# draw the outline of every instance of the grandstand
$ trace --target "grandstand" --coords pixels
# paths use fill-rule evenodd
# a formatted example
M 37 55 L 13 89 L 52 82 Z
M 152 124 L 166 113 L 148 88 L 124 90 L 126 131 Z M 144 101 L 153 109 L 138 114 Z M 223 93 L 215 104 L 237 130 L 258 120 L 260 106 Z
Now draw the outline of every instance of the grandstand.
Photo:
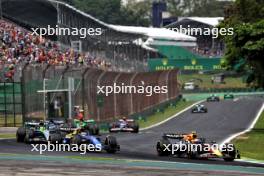
M 69 5 L 61 2 L 44 0 L 35 0 L 37 1 L 24 0 L 20 1 L 13 0 L 11 1 L 3 1 L 2 3 L 3 11 L 3 15 L 9 19 L 23 25 L 27 27 L 47 27 L 47 25 L 55 26 L 57 24 L 64 27 L 75 27 L 79 28 L 86 27 L 98 28 L 98 27 L 103 29 L 103 34 L 98 37 L 92 37 L 88 38 L 82 40 L 78 37 L 70 36 L 65 36 L 55 37 L 60 45 L 61 46 L 71 46 L 72 42 L 81 40 L 82 45 L 81 50 L 104 58 L 109 60 L 109 62 L 114 62 L 114 68 L 120 68 L 125 67 L 125 69 L 120 69 L 123 71 L 127 70 L 132 72 L 131 68 L 141 67 L 141 71 L 144 65 L 142 62 L 143 55 L 147 55 L 145 50 L 138 46 L 133 43 L 133 41 L 140 37 L 139 35 L 128 33 L 123 33 L 112 29 L 105 23 L 96 19 L 93 17 L 80 11 Z M 133 57 L 134 62 L 128 62 L 120 58 L 121 55 L 132 60 Z M 120 47 L 119 42 L 126 43 Z M 43 14 L 49 14 L 44 16 Z
M 96 28 L 98 27 L 103 29 L 103 34 L 100 36 L 81 39 L 77 36 L 55 36 L 60 46 L 71 46 L 74 41 L 81 41 L 81 50 L 87 52 L 97 55 L 111 63 L 113 69 L 120 71 L 147 71 L 147 59 L 150 58 L 160 56 L 161 53 L 151 47 L 153 45 L 164 45 L 164 43 L 172 45 L 182 45 L 195 46 L 195 38 L 167 30 L 163 29 L 155 28 L 131 27 L 125 26 L 109 25 L 89 15 L 84 13 L 69 5 L 61 2 L 50 0 L 38 0 L 34 1 L 24 0 L 16 0 L 8 1 L 4 0 L 2 5 L 3 9 L 3 15 L 7 18 L 20 24 L 27 27 L 33 26 L 42 27 L 47 27 L 47 25 L 55 26 L 57 24 L 63 27 L 78 27 L 76 28 L 89 27 Z M 43 16 L 44 12 L 48 15 Z
M 147 70 L 146 60 L 152 55 L 159 54 L 151 46 L 157 44 L 154 42 L 170 42 L 178 44 L 194 45 L 196 39 L 192 37 L 167 30 L 167 29 L 133 27 L 110 25 L 98 20 L 91 16 L 82 12 L 67 4 L 60 2 L 48 0 L 38 0 L 34 1 L 24 0 L 12 0 L 10 1 L 2 0 L 3 15 L 5 18 L 0 21 L 0 36 L 2 40 L 2 46 L 1 51 L 2 57 L 1 64 L 4 77 L 3 82 L 8 81 L 12 83 L 17 80 L 21 86 L 21 93 L 14 99 L 19 99 L 23 120 L 30 118 L 43 118 L 47 112 L 47 108 L 51 106 L 53 98 L 49 99 L 44 97 L 62 96 L 66 106 L 72 98 L 72 104 L 81 106 L 85 110 L 86 116 L 91 116 L 100 121 L 110 120 L 116 117 L 131 115 L 153 107 L 161 103 L 175 99 L 179 96 L 179 87 L 177 81 L 177 70 L 160 72 L 138 73 Z M 100 108 L 97 102 L 98 96 L 96 91 L 97 85 L 110 85 L 114 82 L 120 84 L 125 83 L 128 85 L 140 85 L 143 81 L 146 86 L 155 85 L 168 85 L 168 93 L 161 95 L 158 94 L 148 97 L 136 94 L 120 95 L 115 94 L 104 98 L 104 106 Z M 47 38 L 31 35 L 30 27 L 43 27 L 56 24 L 63 27 L 75 27 L 79 28 L 86 27 L 96 28 L 98 27 L 102 28 L 103 34 L 100 36 L 93 36 L 82 39 L 78 36 L 54 36 Z M 57 91 L 66 87 L 65 81 L 72 77 L 75 81 L 72 97 Z M 47 89 L 51 90 L 50 94 L 44 91 L 44 96 L 40 93 L 43 88 L 47 79 L 49 83 Z M 12 108 L 8 114 L 5 107 L 5 125 L 7 125 L 8 120 L 14 111 Z M 17 121 L 16 115 L 12 115 L 13 122 Z M 65 118 L 70 117 L 65 108 Z M 72 44 L 78 44 L 74 51 Z M 3 90 L 10 89 L 5 84 Z M 13 100 L 11 103 L 15 105 L 17 101 Z M 151 43 L 148 47 L 145 43 Z M 42 15 L 48 13 L 46 17 Z
M 197 47 L 191 49 L 191 52 L 195 53 L 196 55 L 200 55 L 200 56 L 213 58 L 216 57 L 218 58 L 222 56 L 224 52 L 224 45 L 223 41 L 214 38 L 212 33 L 209 34 L 211 35 L 199 35 L 194 33 L 192 36 L 197 38 Z M 195 29 L 199 28 L 203 31 L 206 29 L 211 29 L 217 27 L 217 26 L 222 19 L 223 21 L 223 17 L 179 17 L 177 21 L 166 26 L 166 28 L 170 28 L 171 29 L 175 28 L 177 29 L 181 28 L 192 29 L 190 28 Z

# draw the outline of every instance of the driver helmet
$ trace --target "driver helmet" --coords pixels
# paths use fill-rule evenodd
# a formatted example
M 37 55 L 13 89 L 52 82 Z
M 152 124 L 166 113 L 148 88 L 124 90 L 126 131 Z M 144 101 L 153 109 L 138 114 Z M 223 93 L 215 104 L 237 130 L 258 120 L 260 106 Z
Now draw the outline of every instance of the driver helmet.
M 193 139 L 196 139 L 197 137 L 197 133 L 194 131 L 191 132 Z
M 125 121 L 128 119 L 125 117 L 125 116 L 121 119 Z

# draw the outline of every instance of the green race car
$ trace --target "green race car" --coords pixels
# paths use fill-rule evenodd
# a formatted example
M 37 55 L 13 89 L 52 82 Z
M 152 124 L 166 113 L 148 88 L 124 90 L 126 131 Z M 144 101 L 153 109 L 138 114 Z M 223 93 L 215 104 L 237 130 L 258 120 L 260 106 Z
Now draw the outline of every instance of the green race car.
M 99 135 L 99 128 L 94 119 L 92 119 L 81 121 L 77 119 L 74 119 L 73 124 L 74 122 L 74 127 L 81 128 L 82 128 L 90 132 L 90 134 L 95 135 Z
M 230 94 L 224 94 L 224 99 L 226 100 L 230 99 L 230 100 L 234 99 L 234 95 L 229 93 Z

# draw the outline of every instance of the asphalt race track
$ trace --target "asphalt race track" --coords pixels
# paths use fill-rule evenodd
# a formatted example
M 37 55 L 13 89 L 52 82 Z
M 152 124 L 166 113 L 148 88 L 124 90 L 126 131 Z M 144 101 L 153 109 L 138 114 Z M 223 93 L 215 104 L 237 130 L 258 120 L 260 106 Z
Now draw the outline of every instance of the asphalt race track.
M 186 132 L 196 131 L 200 137 L 204 137 L 209 141 L 216 141 L 217 143 L 221 142 L 226 138 L 235 133 L 243 131 L 251 124 L 262 105 L 264 99 L 255 99 L 240 99 L 236 101 L 230 100 L 225 100 L 218 102 L 212 102 L 208 103 L 206 101 L 204 104 L 208 109 L 208 113 L 198 114 L 192 114 L 190 110 L 185 112 L 165 123 L 157 127 L 142 131 L 138 134 L 122 133 L 113 133 L 112 135 L 116 136 L 122 150 L 116 154 L 94 153 L 90 153 L 86 155 L 93 156 L 141 159 L 146 159 L 167 161 L 188 162 L 195 163 L 218 164 L 261 167 L 264 165 L 234 161 L 236 162 L 225 162 L 221 160 L 192 160 L 180 158 L 168 157 L 158 157 L 155 150 L 156 143 L 160 138 L 163 133 L 174 132 Z M 31 146 L 22 143 L 18 143 L 13 139 L 0 140 L 0 153 L 10 153 L 27 154 L 40 155 L 36 152 L 31 152 Z M 59 152 L 52 152 L 44 154 L 54 156 L 58 155 L 62 156 L 63 155 L 71 156 L 73 155 L 80 156 L 80 153 L 69 152 L 65 153 Z

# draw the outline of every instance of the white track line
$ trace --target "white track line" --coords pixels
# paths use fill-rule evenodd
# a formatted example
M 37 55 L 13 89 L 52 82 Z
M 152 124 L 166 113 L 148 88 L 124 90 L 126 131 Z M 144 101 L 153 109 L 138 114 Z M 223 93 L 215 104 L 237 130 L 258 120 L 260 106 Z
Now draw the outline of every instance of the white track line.
M 258 112 L 254 120 L 249 126 L 248 128 L 241 132 L 236 133 L 223 140 L 224 141 L 220 144 L 222 145 L 229 142 L 238 136 L 242 135 L 252 130 L 253 129 L 261 114 L 264 109 L 264 104 L 263 102 L 262 106 Z
M 236 159 L 236 161 L 241 162 L 248 163 L 259 164 L 264 165 L 264 162 L 262 161 L 255 160 L 248 158 L 243 158 L 241 159 Z
M 174 118 L 186 111 L 190 109 L 195 105 L 199 104 L 205 101 L 206 100 L 202 100 L 200 101 L 199 101 L 187 107 L 179 112 L 164 120 L 160 122 L 155 124 L 148 127 L 142 128 L 139 130 L 142 131 L 147 130 L 158 126 L 161 125 Z
M 230 136 L 224 140 L 221 144 L 222 145 L 229 142 L 238 136 L 242 135 L 252 130 L 254 127 L 256 123 L 260 117 L 260 116 L 264 109 L 264 103 L 263 103 L 254 120 L 249 126 L 248 128 L 241 132 L 236 133 Z M 264 163 L 261 161 L 253 160 L 255 161 L 248 159 L 237 159 L 237 161 L 242 162 L 252 163 L 263 164 L 264 166 Z

